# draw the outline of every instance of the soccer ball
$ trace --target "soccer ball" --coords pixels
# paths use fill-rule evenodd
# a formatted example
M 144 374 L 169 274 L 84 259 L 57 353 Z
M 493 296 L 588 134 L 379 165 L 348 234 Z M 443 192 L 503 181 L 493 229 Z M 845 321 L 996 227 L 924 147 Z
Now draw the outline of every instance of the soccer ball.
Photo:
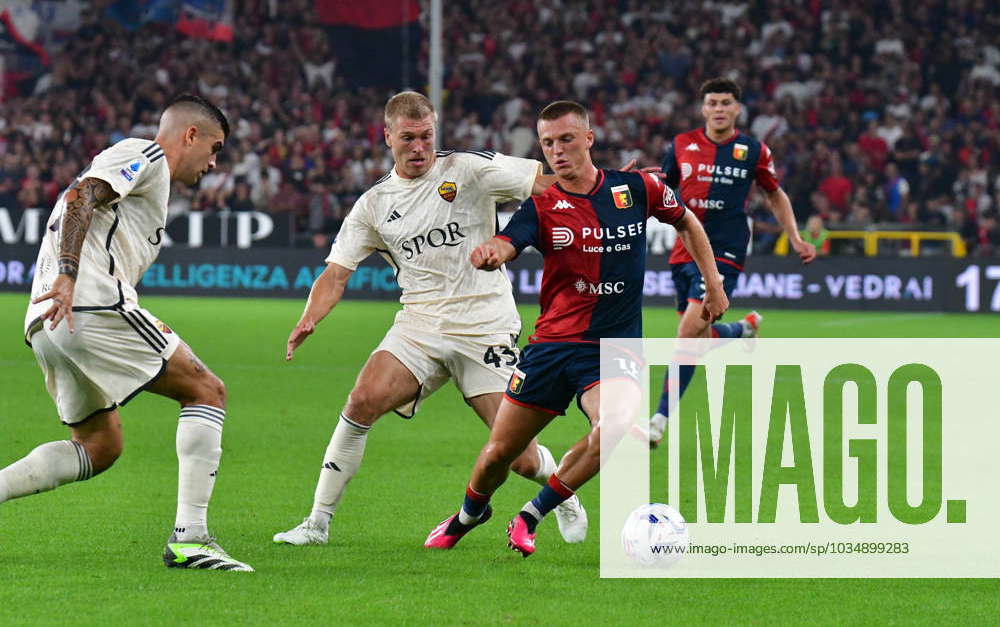
M 625 552 L 636 564 L 645 567 L 669 568 L 681 559 L 689 544 L 688 528 L 682 515 L 672 506 L 660 503 L 653 503 L 638 507 L 627 518 L 622 531 L 622 544 Z

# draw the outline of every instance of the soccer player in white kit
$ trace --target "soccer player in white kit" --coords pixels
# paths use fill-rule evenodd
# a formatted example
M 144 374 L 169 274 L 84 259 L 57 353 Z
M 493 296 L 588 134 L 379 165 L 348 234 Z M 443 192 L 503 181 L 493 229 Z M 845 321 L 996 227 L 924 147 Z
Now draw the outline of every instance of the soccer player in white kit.
M 394 169 L 360 197 L 342 227 L 326 261 L 327 268 L 314 283 L 304 312 L 288 338 L 287 360 L 340 300 L 348 279 L 362 260 L 378 251 L 396 270 L 403 309 L 360 373 L 326 450 L 310 515 L 298 527 L 274 535 L 274 542 L 298 545 L 327 543 L 329 523 L 348 483 L 360 466 L 369 429 L 382 415 L 392 410 L 409 419 L 421 401 L 453 377 L 461 394 L 487 426 L 491 426 L 518 356 L 517 341 L 521 325 L 506 274 L 477 272 L 467 261 L 475 245 L 496 233 L 496 202 L 525 199 L 551 185 L 555 177 L 541 174 L 541 163 L 486 151 L 435 151 L 435 113 L 429 99 L 413 91 L 394 95 L 385 106 L 385 139 L 393 154 Z M 551 451 L 533 441 L 512 467 L 516 473 L 543 484 L 557 468 Z M 575 497 L 556 513 L 560 531 L 567 542 L 583 542 L 587 529 L 586 513 Z
M 24 338 L 34 352 L 61 420 L 71 429 L 71 439 L 41 444 L 25 457 L 0 470 L 0 502 L 49 490 L 70 482 L 86 480 L 111 467 L 124 448 L 118 408 L 144 389 L 177 400 L 181 406 L 176 438 L 179 471 L 177 516 L 163 559 L 168 567 L 240 571 L 253 571 L 251 567 L 230 557 L 207 532 L 207 511 L 221 454 L 221 435 L 225 418 L 226 392 L 223 382 L 206 368 L 174 331 L 139 305 L 135 286 L 158 254 L 166 221 L 169 190 L 173 180 L 193 185 L 216 164 L 216 157 L 230 131 L 227 120 L 219 109 L 199 96 L 181 95 L 163 111 L 155 141 L 127 138 L 98 154 L 70 188 L 62 194 L 50 216 L 37 259 L 30 304 L 25 317 Z

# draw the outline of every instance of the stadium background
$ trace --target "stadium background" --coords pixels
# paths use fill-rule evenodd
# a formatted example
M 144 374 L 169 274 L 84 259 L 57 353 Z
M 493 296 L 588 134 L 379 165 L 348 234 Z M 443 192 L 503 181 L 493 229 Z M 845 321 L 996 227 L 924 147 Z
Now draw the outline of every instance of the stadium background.
M 126 136 L 153 137 L 160 105 L 179 90 L 197 91 L 222 105 L 235 129 L 216 169 L 194 189 L 172 189 L 170 245 L 144 280 L 139 293 L 184 295 L 144 298 L 144 304 L 171 324 L 229 384 L 233 416 L 211 520 L 230 550 L 262 571 L 254 582 L 172 576 L 155 559 L 173 506 L 172 406 L 157 398 L 139 398 L 124 413 L 129 445 L 116 470 L 88 484 L 2 506 L 0 618 L 6 622 L 314 622 L 574 622 L 580 620 L 730 622 L 863 622 L 876 612 L 882 621 L 986 620 L 996 612 L 996 586 L 989 582 L 603 582 L 597 579 L 595 535 L 583 546 L 561 546 L 551 528 L 543 532 L 544 553 L 524 563 L 501 551 L 496 529 L 471 538 L 454 554 L 427 556 L 418 547 L 425 531 L 450 509 L 485 434 L 450 387 L 433 397 L 413 424 L 386 417 L 333 528 L 330 547 L 296 552 L 268 545 L 269 534 L 292 525 L 309 504 L 317 460 L 357 371 L 392 319 L 397 286 L 376 259 L 356 273 L 347 299 L 291 365 L 280 364 L 284 341 L 329 245 L 353 200 L 392 165 L 382 140 L 381 109 L 388 95 L 404 87 L 427 88 L 429 67 L 429 2 L 159 0 L 98 2 L 24 0 L 0 3 L 0 240 L 1 301 L 4 440 L 0 465 L 14 460 L 47 435 L 64 438 L 20 334 L 24 301 L 40 232 L 54 199 L 98 150 Z M 987 2 L 676 2 L 535 0 L 500 3 L 449 0 L 443 4 L 443 147 L 487 149 L 542 159 L 534 139 L 534 115 L 549 100 L 571 96 L 593 110 L 598 165 L 656 165 L 671 136 L 700 125 L 696 87 L 707 78 L 724 73 L 744 85 L 742 127 L 769 144 L 801 226 L 821 220 L 821 230 L 883 234 L 874 240 L 829 238 L 828 253 L 807 269 L 775 252 L 775 224 L 756 194 L 747 209 L 756 231 L 747 276 L 734 302 L 734 315 L 762 306 L 769 336 L 996 336 L 1000 296 L 1000 130 L 998 12 Z M 647 286 L 646 334 L 673 335 L 672 293 L 664 254 L 673 240 L 668 228 L 653 234 Z M 534 318 L 540 259 L 529 254 L 510 268 L 527 326 Z M 582 421 L 568 417 L 544 437 L 560 451 L 581 434 Z M 512 479 L 498 507 L 515 509 L 532 490 Z M 967 256 L 955 257 L 952 243 L 915 237 L 911 233 L 955 233 Z M 590 486 L 583 501 L 596 508 L 598 490 Z

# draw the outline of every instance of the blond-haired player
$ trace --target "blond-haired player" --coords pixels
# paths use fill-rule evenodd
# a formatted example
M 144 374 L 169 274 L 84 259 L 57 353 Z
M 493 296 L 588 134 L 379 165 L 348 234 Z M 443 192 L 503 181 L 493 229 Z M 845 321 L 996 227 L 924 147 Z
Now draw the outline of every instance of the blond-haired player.
M 491 426 L 518 355 L 517 342 L 521 324 L 506 273 L 479 273 L 466 262 L 476 244 L 496 234 L 496 203 L 523 199 L 549 186 L 555 177 L 541 175 L 541 163 L 488 151 L 435 151 L 436 114 L 428 98 L 414 92 L 401 92 L 390 99 L 385 108 L 385 140 L 394 158 L 394 169 L 360 197 L 344 223 L 326 261 L 327 268 L 314 283 L 304 312 L 287 340 L 287 360 L 340 300 L 348 279 L 361 261 L 376 251 L 396 269 L 403 308 L 397 313 L 395 322 L 362 369 L 340 417 L 324 457 L 311 514 L 296 528 L 274 535 L 275 542 L 300 545 L 327 543 L 329 522 L 349 482 L 360 466 L 370 427 L 389 410 L 411 418 L 421 401 L 452 378 L 466 401 L 487 426 Z M 514 472 L 543 484 L 556 469 L 555 460 L 549 450 L 533 441 L 513 465 Z M 556 512 L 565 541 L 582 542 L 587 530 L 586 514 L 575 497 Z

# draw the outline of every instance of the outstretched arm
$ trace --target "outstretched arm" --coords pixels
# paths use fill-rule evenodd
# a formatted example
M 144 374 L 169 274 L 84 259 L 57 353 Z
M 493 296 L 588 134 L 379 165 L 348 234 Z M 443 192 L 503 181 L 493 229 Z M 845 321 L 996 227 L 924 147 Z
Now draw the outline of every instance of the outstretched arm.
M 315 281 L 311 289 L 304 312 L 290 334 L 287 342 L 286 353 L 286 361 L 291 361 L 293 353 L 315 330 L 316 325 L 329 314 L 341 299 L 348 280 L 354 272 L 335 263 L 328 263 L 326 268 Z
M 473 249 L 469 260 L 476 269 L 491 271 L 498 269 L 501 265 L 517 257 L 518 253 L 516 249 L 510 242 L 503 238 L 499 237 L 494 237 Z
M 800 257 L 803 263 L 810 263 L 816 256 L 815 246 L 804 241 L 800 236 L 788 195 L 779 187 L 773 191 L 765 193 L 767 204 L 786 234 L 793 248 Z
M 65 318 L 70 332 L 74 332 L 72 308 L 75 285 L 79 270 L 80 254 L 96 208 L 108 204 L 117 198 L 117 194 L 105 180 L 87 177 L 78 182 L 66 192 L 66 206 L 63 212 L 60 228 L 61 236 L 58 264 L 59 273 L 50 290 L 31 301 L 37 303 L 51 299 L 53 305 L 41 316 L 42 320 L 51 319 L 50 329 L 55 329 L 61 320 Z
M 718 320 L 728 308 L 729 302 L 723 287 L 723 279 L 717 268 L 710 242 L 701 223 L 691 211 L 685 209 L 685 215 L 675 226 L 679 237 L 697 265 L 705 283 L 705 296 L 702 303 L 702 317 L 710 321 Z

